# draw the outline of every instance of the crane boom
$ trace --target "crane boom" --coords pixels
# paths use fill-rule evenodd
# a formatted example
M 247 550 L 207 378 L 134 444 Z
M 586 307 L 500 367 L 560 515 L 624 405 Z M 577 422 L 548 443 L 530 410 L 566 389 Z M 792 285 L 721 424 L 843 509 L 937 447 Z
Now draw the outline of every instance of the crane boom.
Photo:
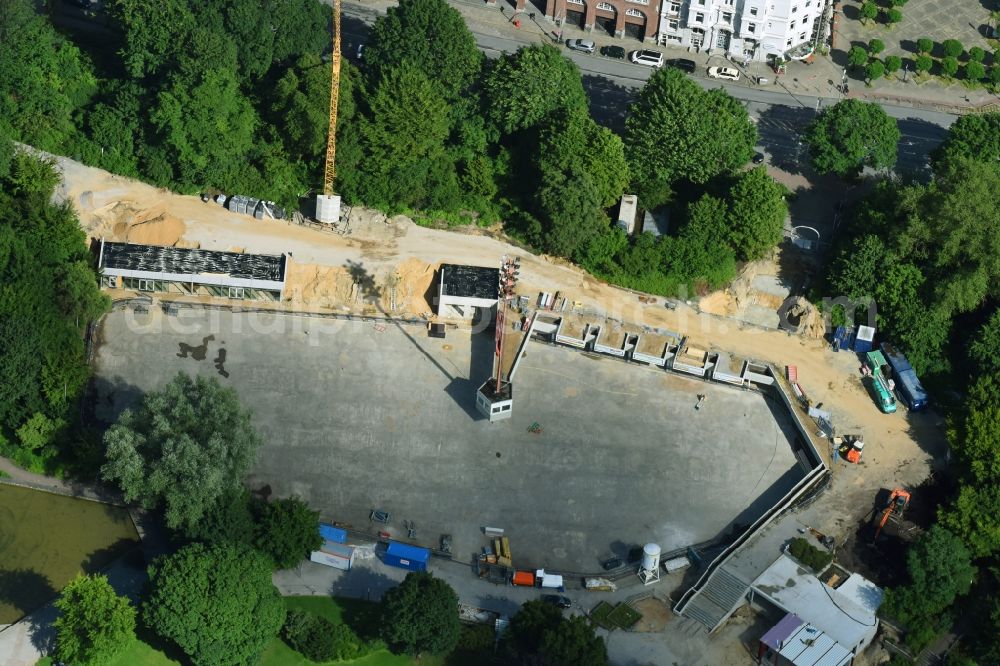
M 333 48 L 331 62 L 331 86 L 329 112 L 329 128 L 324 175 L 324 195 L 333 197 L 333 185 L 335 176 L 336 139 L 337 117 L 339 98 L 340 69 L 341 61 L 341 31 L 340 26 L 341 0 L 333 0 Z

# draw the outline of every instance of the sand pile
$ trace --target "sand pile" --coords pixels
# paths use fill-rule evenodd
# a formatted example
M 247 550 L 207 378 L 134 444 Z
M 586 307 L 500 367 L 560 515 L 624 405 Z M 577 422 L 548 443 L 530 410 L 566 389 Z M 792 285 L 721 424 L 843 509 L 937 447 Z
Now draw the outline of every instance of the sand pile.
M 396 311 L 416 314 L 435 313 L 434 301 L 437 292 L 431 290 L 435 286 L 434 279 L 440 264 L 434 265 L 410 258 L 398 265 L 395 270 L 396 286 Z
M 703 312 L 720 316 L 729 316 L 735 313 L 736 309 L 734 300 L 731 295 L 729 290 L 719 290 L 699 299 L 698 304 L 698 309 Z
M 131 202 L 115 201 L 92 212 L 90 222 L 84 227 L 91 236 L 104 238 L 111 240 L 162 246 L 175 246 L 181 240 L 186 230 L 186 225 L 182 220 L 167 213 L 165 204 L 158 204 L 146 209 L 138 209 Z
M 348 304 L 352 289 L 352 280 L 346 268 L 296 262 L 289 257 L 286 267 L 285 298 L 295 303 L 312 307 L 332 307 Z

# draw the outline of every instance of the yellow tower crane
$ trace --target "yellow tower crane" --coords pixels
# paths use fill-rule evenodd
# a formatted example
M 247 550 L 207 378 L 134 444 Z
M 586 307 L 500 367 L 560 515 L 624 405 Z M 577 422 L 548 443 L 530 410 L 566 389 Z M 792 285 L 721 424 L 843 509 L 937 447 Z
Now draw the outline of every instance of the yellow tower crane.
M 341 10 L 341 0 L 333 0 L 333 48 L 331 60 L 331 86 L 329 108 L 329 129 L 325 165 L 323 194 L 317 196 L 316 205 L 316 217 L 319 222 L 334 224 L 339 221 L 341 198 L 334 194 L 333 188 L 335 177 L 336 137 L 340 76 L 341 54 L 341 30 L 340 26 Z

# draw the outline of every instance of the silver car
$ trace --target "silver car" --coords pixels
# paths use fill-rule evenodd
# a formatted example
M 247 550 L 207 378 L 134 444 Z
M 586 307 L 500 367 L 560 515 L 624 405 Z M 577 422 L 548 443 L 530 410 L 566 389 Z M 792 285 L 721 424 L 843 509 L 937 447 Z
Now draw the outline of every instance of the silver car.
M 733 81 L 738 81 L 740 78 L 740 72 L 734 68 L 726 67 L 709 67 L 707 71 L 709 77 Z
M 596 46 L 594 42 L 589 40 L 575 39 L 571 40 L 567 40 L 566 45 L 569 49 L 583 52 L 591 54 L 595 52 Z

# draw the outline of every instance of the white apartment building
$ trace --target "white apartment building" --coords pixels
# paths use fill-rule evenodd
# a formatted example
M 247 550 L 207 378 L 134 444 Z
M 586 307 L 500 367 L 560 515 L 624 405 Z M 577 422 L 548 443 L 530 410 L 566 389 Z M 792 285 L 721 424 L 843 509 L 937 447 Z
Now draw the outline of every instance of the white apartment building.
M 829 33 L 830 7 L 832 0 L 661 0 L 658 42 L 662 45 L 686 46 L 699 51 L 703 49 L 747 59 L 769 61 L 775 58 L 800 59 L 808 56 L 815 46 L 824 43 Z

